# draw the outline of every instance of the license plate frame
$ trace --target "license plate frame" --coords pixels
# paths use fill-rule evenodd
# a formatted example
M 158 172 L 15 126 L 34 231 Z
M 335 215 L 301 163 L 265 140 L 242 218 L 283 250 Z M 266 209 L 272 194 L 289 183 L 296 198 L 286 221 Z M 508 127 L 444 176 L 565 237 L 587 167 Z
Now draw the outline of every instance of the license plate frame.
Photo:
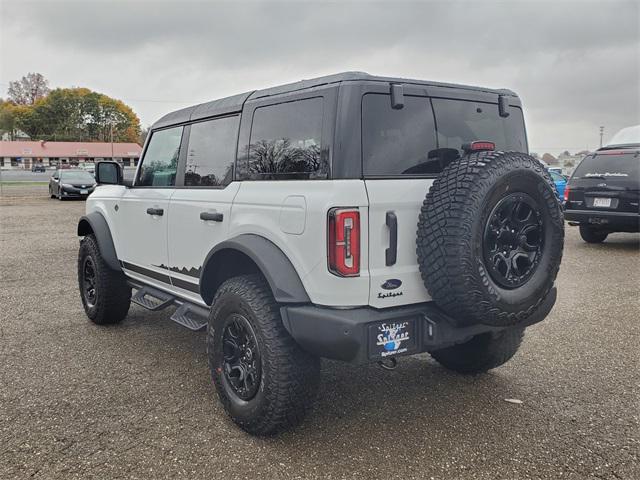
M 611 208 L 612 199 L 607 197 L 594 197 L 593 202 L 593 207 L 596 208 Z
M 381 360 L 387 357 L 415 353 L 418 349 L 418 342 L 420 334 L 418 324 L 418 317 L 406 318 L 408 319 L 375 322 L 368 325 L 368 354 L 370 359 L 376 359 Z

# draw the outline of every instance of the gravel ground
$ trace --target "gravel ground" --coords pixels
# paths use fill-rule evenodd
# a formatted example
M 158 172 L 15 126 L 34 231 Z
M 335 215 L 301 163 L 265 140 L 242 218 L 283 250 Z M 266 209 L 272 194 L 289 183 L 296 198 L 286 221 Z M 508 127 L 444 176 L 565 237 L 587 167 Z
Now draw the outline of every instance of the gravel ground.
M 315 407 L 301 428 L 273 439 L 257 439 L 244 434 L 226 418 L 208 377 L 203 333 L 193 333 L 168 320 L 170 312 L 151 313 L 134 305 L 127 320 L 116 327 L 98 327 L 86 321 L 76 287 L 76 221 L 84 210 L 84 202 L 49 201 L 43 187 L 4 187 L 0 209 L 0 478 L 226 478 L 309 478 L 498 479 L 559 478 L 640 479 L 640 372 L 638 345 L 640 341 L 640 236 L 617 234 L 601 246 L 582 243 L 575 228 L 568 228 L 564 260 L 559 279 L 559 301 L 548 320 L 529 329 L 522 349 L 510 363 L 483 376 L 467 377 L 447 372 L 425 355 L 402 359 L 396 371 L 387 373 L 375 366 L 357 368 L 336 362 L 323 362 L 321 390 Z M 505 402 L 506 398 L 521 399 L 522 405 Z

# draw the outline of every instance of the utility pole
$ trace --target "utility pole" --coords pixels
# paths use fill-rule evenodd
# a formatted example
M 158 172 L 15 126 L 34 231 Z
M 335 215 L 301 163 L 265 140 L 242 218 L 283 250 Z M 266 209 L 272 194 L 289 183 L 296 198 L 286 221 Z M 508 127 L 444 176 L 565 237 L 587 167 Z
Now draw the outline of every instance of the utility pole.
M 600 131 L 600 148 L 602 148 L 603 144 L 603 140 L 604 126 L 601 126 L 599 127 Z
M 113 135 L 113 123 L 110 123 L 110 132 L 111 150 L 112 156 L 111 160 L 114 161 L 114 154 Z

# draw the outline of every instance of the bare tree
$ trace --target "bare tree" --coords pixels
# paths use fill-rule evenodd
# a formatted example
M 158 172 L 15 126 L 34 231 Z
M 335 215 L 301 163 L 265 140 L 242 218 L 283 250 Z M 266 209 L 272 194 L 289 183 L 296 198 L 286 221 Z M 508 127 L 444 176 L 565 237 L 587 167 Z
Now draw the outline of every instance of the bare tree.
M 48 81 L 39 73 L 32 73 L 30 72 L 19 80 L 10 82 L 8 92 L 9 100 L 18 105 L 33 105 L 37 100 L 46 96 L 49 92 Z

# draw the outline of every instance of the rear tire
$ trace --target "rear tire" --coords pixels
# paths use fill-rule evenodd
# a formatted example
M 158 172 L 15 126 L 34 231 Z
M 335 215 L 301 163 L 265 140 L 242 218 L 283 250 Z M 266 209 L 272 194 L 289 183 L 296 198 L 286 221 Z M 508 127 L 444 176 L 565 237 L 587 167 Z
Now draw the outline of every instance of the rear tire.
M 586 225 L 580 225 L 579 228 L 580 234 L 582 238 L 585 242 L 594 244 L 601 243 L 608 237 L 608 232 L 596 229 L 596 228 Z
M 80 243 L 80 247 L 78 259 L 78 280 L 82 304 L 89 319 L 95 324 L 102 325 L 119 323 L 126 317 L 130 307 L 131 293 L 131 288 L 127 283 L 125 275 L 121 272 L 113 270 L 107 265 L 100 252 L 95 236 L 91 234 L 84 237 Z
M 302 350 L 283 326 L 278 304 L 273 297 L 271 290 L 261 275 L 251 274 L 232 278 L 223 283 L 216 293 L 210 315 L 207 338 L 207 352 L 210 370 L 219 398 L 227 413 L 238 426 L 253 435 L 271 435 L 291 428 L 301 423 L 316 394 L 319 382 L 320 362 L 318 358 Z
M 432 357 L 447 369 L 464 374 L 480 374 L 504 364 L 513 357 L 521 345 L 524 335 L 524 328 L 511 328 L 495 333 L 486 333 L 475 336 L 467 342 L 431 352 Z

